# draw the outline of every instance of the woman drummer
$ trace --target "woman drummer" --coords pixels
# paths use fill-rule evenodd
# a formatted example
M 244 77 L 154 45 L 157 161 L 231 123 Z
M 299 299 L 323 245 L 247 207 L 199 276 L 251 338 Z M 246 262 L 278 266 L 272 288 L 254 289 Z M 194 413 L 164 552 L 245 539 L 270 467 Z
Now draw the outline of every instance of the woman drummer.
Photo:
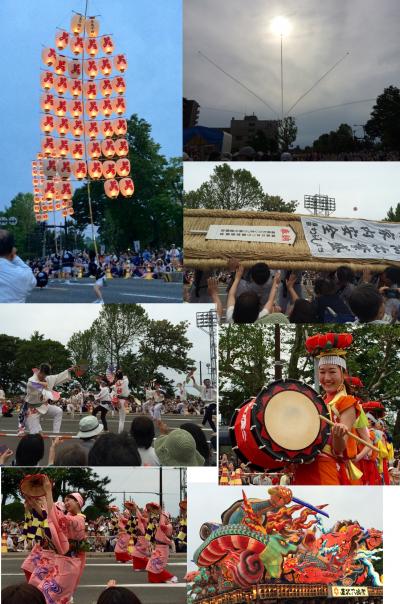
M 67 604 L 71 601 L 85 567 L 87 545 L 85 527 L 85 517 L 81 512 L 84 502 L 82 496 L 76 492 L 66 495 L 64 503 L 54 502 L 52 492 L 52 484 L 47 475 L 37 475 L 26 477 L 21 484 L 21 491 L 24 497 L 26 514 L 25 530 L 27 538 L 34 539 L 36 543 L 22 566 L 29 584 L 36 586 L 45 596 L 46 602 Z M 42 488 L 39 496 L 32 496 L 31 483 L 40 483 Z
M 331 420 L 335 422 L 331 429 L 331 433 L 328 442 L 314 461 L 309 464 L 300 464 L 296 466 L 294 480 L 294 484 L 321 485 L 337 485 L 362 484 L 360 480 L 363 473 L 354 464 L 358 452 L 357 441 L 349 436 L 349 432 L 358 435 L 366 441 L 370 443 L 367 420 L 361 406 L 356 398 L 349 393 L 345 384 L 346 369 L 345 350 L 352 342 L 352 334 L 333 334 L 320 334 L 307 338 L 306 345 L 308 352 L 319 359 L 318 370 L 320 383 L 325 393 L 324 400 L 327 406 Z

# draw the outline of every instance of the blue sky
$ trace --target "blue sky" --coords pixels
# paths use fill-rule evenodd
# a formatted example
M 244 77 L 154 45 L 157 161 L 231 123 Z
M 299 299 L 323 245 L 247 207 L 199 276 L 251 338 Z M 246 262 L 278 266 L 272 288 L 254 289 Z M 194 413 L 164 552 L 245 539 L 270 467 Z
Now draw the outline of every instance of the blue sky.
M 126 100 L 127 104 L 127 116 L 136 113 L 152 125 L 152 136 L 161 146 L 162 152 L 168 157 L 181 155 L 182 37 L 182 19 L 181 0 L 112 0 L 89 0 L 88 14 L 100 15 L 100 34 L 113 34 L 116 51 L 126 53 L 128 60 Z M 41 53 L 42 45 L 54 47 L 54 38 L 56 27 L 68 29 L 72 11 L 84 12 L 85 0 L 41 0 L 37 2 L 30 0 L 20 0 L 17 4 L 12 0 L 0 0 L 0 21 L 3 25 L 2 32 L 2 76 L 0 98 L 0 110 L 2 121 L 0 141 L 0 152 L 2 160 L 0 187 L 0 211 L 19 192 L 31 192 L 31 162 L 39 148 L 40 142 L 39 114 Z

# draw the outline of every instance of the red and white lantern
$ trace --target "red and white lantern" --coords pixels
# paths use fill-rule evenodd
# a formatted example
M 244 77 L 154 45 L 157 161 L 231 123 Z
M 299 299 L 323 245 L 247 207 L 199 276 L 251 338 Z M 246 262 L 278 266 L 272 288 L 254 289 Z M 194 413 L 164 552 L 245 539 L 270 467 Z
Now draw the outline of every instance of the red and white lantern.
M 124 119 L 120 118 L 120 119 L 113 120 L 113 124 L 114 134 L 118 136 L 122 136 L 126 135 L 127 131 L 127 121 Z
M 55 100 L 54 109 L 54 113 L 59 117 L 63 117 L 66 115 L 67 111 L 67 101 L 64 99 L 59 98 Z
M 98 56 L 97 55 L 99 51 L 99 45 L 97 39 L 93 38 L 87 38 L 85 42 L 85 50 L 88 55 L 92 57 Z
M 130 173 L 130 169 L 131 169 L 129 160 L 124 158 L 121 158 L 116 161 L 116 167 L 117 175 L 121 177 L 127 177 Z
M 72 172 L 71 161 L 67 159 L 59 159 L 57 162 L 57 171 L 61 179 L 69 179 L 71 175 Z
M 98 68 L 97 61 L 94 59 L 89 59 L 85 62 L 84 66 L 85 72 L 90 79 L 94 79 L 98 74 Z
M 68 61 L 68 73 L 70 77 L 70 78 L 75 79 L 81 78 L 82 74 L 81 66 L 81 62 L 77 59 L 73 59 Z
M 112 64 L 109 58 L 105 57 L 100 59 L 99 58 L 98 66 L 101 72 L 104 76 L 107 76 L 111 74 L 112 70 Z
M 113 103 L 111 99 L 108 98 L 104 99 L 100 102 L 100 110 L 104 117 L 109 117 L 113 112 Z
M 82 34 L 84 29 L 85 23 L 85 19 L 84 15 L 80 14 L 75 14 L 71 19 L 71 28 L 70 26 L 71 32 L 72 32 L 76 34 Z
M 82 84 L 81 80 L 77 79 L 73 80 L 69 80 L 69 91 L 72 97 L 80 97 L 82 93 Z
M 49 201 L 53 200 L 54 197 L 56 192 L 55 188 L 55 184 L 54 182 L 50 180 L 46 180 L 44 184 L 43 194 L 45 199 Z
M 71 146 L 70 151 L 73 158 L 79 160 L 77 159 L 82 159 L 84 155 L 84 147 L 82 143 L 78 141 L 71 142 Z
M 86 136 L 87 136 L 92 140 L 97 139 L 99 135 L 99 126 L 98 122 L 92 121 L 88 121 L 90 122 L 86 122 L 85 126 L 86 130 Z
M 34 213 L 39 213 L 40 211 L 40 206 L 39 204 L 35 204 L 34 207 Z
M 89 176 L 94 180 L 96 180 L 102 177 L 102 164 L 99 160 L 89 161 L 88 171 L 89 169 Z
M 110 180 L 106 180 L 104 184 L 104 189 L 107 196 L 108 197 L 114 199 L 118 197 L 120 192 L 117 180 L 112 179 Z
M 78 161 L 73 163 L 73 173 L 76 179 L 81 180 L 85 178 L 87 174 L 87 171 L 86 162 L 82 161 Z
M 125 157 L 127 156 L 129 151 L 129 147 L 127 142 L 126 139 L 121 138 L 115 140 L 115 150 L 116 154 L 120 157 Z
M 66 73 L 68 69 L 68 66 L 66 58 L 59 55 L 58 54 L 56 63 L 54 65 L 54 70 L 57 75 L 62 75 Z
M 41 119 L 41 131 L 47 134 L 50 133 L 54 129 L 55 125 L 55 121 L 53 116 L 51 115 L 43 115 Z
M 45 176 L 49 178 L 53 178 L 55 177 L 57 173 L 57 169 L 56 164 L 57 164 L 56 159 L 44 159 L 43 162 L 43 168 Z
M 67 210 L 67 214 L 68 216 L 72 216 L 74 214 L 74 210 L 73 207 L 68 207 Z
M 101 145 L 99 141 L 93 141 L 88 144 L 88 152 L 89 156 L 93 159 L 97 159 L 101 157 Z M 95 123 L 97 122 L 92 122 Z
M 84 90 L 86 99 L 92 100 L 96 98 L 97 96 L 97 87 L 95 83 L 93 82 L 86 82 L 84 86 Z
M 73 191 L 72 190 L 72 186 L 70 182 L 62 182 L 57 184 L 57 191 L 59 196 L 61 200 L 67 201 L 71 199 Z
M 96 100 L 89 100 L 86 104 L 86 112 L 90 120 L 91 119 L 95 119 L 97 116 L 99 112 L 99 106 Z
M 53 87 L 54 83 L 54 75 L 52 72 L 46 71 L 42 71 L 41 74 L 40 78 L 41 84 L 42 89 L 46 90 L 50 90 Z
M 90 38 L 94 38 L 98 37 L 99 31 L 99 21 L 94 17 L 88 17 L 86 20 L 85 28 L 87 36 Z
M 116 165 L 114 161 L 104 161 L 102 167 L 102 172 L 105 179 L 114 179 L 116 175 Z
M 108 138 L 112 136 L 113 136 L 114 132 L 113 125 L 112 121 L 108 120 L 104 120 L 101 124 L 101 130 L 104 137 Z
M 119 54 L 114 57 L 114 66 L 116 70 L 122 73 L 124 73 L 126 70 L 128 66 L 126 56 L 123 54 Z
M 42 142 L 41 147 L 42 151 L 45 156 L 54 156 L 56 148 L 55 143 L 55 139 L 52 137 L 47 137 L 49 136 L 42 138 Z
M 130 178 L 124 178 L 119 181 L 119 186 L 121 194 L 125 197 L 130 197 L 133 195 L 134 191 L 134 184 L 132 179 Z
M 118 97 L 112 100 L 113 111 L 118 115 L 122 115 L 126 110 L 126 106 L 125 99 L 122 97 Z
M 79 138 L 83 133 L 84 125 L 83 127 L 83 122 L 81 119 L 77 118 L 72 122 L 71 128 L 71 132 L 75 138 Z
M 126 84 L 125 79 L 121 76 L 116 76 L 113 80 L 112 82 L 114 91 L 118 94 L 121 95 L 125 93 L 126 89 Z
M 57 143 L 57 148 L 58 156 L 62 158 L 68 156 L 68 155 L 70 151 L 70 143 L 71 142 L 66 139 L 59 139 Z
M 83 38 L 79 35 L 75 35 L 71 37 L 70 42 L 70 48 L 73 54 L 77 55 L 81 54 L 84 48 Z
M 68 88 L 68 81 L 66 76 L 62 75 L 56 78 L 54 84 L 54 89 L 57 93 L 59 95 L 64 95 Z
M 106 54 L 112 54 L 114 51 L 115 47 L 112 39 L 110 35 L 106 35 L 101 37 L 101 45 L 102 51 Z
M 57 54 L 55 49 L 51 48 L 44 48 L 42 51 L 42 59 L 45 65 L 49 67 L 54 65 L 57 61 Z
M 112 94 L 113 90 L 112 82 L 110 79 L 106 78 L 100 81 L 100 90 L 103 97 L 108 97 Z
M 104 156 L 108 158 L 114 157 L 115 153 L 115 147 L 114 142 L 110 139 L 105 139 L 101 144 L 101 149 Z
M 51 94 L 47 93 L 47 94 L 42 95 L 40 103 L 41 108 L 45 113 L 49 112 L 53 110 L 54 104 L 54 96 Z
M 63 50 L 68 46 L 69 40 L 69 35 L 67 31 L 61 30 L 57 30 L 55 37 L 55 44 L 58 49 L 59 50 Z
M 56 124 L 56 128 L 59 135 L 63 137 L 64 136 L 68 133 L 70 128 L 70 124 L 68 118 L 65 117 L 61 117 L 57 119 Z
M 82 116 L 83 108 L 82 101 L 75 99 L 70 101 L 69 100 L 68 106 L 69 112 L 71 116 L 76 118 Z

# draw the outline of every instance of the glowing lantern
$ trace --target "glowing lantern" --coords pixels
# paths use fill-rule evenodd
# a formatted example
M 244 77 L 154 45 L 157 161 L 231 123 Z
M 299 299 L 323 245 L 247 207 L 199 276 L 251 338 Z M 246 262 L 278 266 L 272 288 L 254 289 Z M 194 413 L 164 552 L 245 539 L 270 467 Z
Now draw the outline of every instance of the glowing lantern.
M 70 100 L 68 106 L 69 112 L 72 116 L 76 118 L 81 116 L 83 111 L 82 101 L 78 100 Z
M 76 59 L 71 59 L 73 60 L 68 61 L 68 73 L 71 78 L 75 79 L 80 78 L 82 74 L 81 67 L 81 63 L 80 61 Z
M 62 209 L 62 217 L 66 218 L 68 216 L 68 212 L 65 208 L 63 211 Z
M 44 189 L 43 191 L 44 197 L 47 201 L 51 201 L 54 197 L 55 195 L 55 183 L 52 181 L 45 181 L 44 185 Z
M 100 81 L 100 87 L 101 93 L 103 97 L 108 97 L 112 94 L 113 90 L 112 83 L 110 79 L 106 78 Z
M 99 32 L 99 24 L 98 20 L 94 17 L 88 17 L 86 21 L 85 27 L 87 36 L 90 38 L 95 38 L 98 36 Z
M 126 56 L 123 54 L 119 54 L 114 57 L 114 66 L 116 70 L 122 73 L 126 71 L 128 65 L 127 62 Z
M 106 76 L 110 75 L 112 71 L 112 65 L 110 60 L 106 56 L 105 58 L 101 58 L 99 61 L 99 68 L 102 74 Z
M 60 139 L 57 144 L 57 148 L 58 154 L 61 157 L 65 157 L 69 154 L 70 150 L 70 144 L 68 140 L 66 139 Z
M 117 160 L 116 165 L 116 169 L 118 176 L 125 177 L 129 175 L 130 173 L 130 160 L 121 158 Z
M 67 200 L 63 200 L 61 204 L 61 208 L 64 209 L 67 207 Z
M 114 132 L 113 125 L 111 121 L 109 120 L 104 120 L 101 125 L 102 134 L 107 138 L 113 136 Z
M 101 146 L 102 152 L 105 157 L 110 158 L 114 156 L 115 154 L 115 146 L 113 141 L 109 139 L 105 139 L 107 140 L 102 141 Z
M 60 199 L 65 201 L 70 199 L 72 196 L 72 186 L 70 182 L 62 182 L 57 184 L 57 191 L 59 195 Z
M 127 132 L 127 123 L 125 119 L 116 119 L 118 120 L 113 120 L 113 124 L 114 134 L 120 136 L 124 136 Z
M 56 175 L 57 171 L 56 164 L 56 160 L 54 159 L 45 159 L 43 162 L 44 172 L 46 176 L 46 177 L 50 177 L 52 178 Z
M 92 140 L 97 138 L 99 134 L 99 125 L 98 123 L 93 121 L 94 122 L 86 122 L 85 127 L 86 131 L 86 135 Z
M 85 42 L 85 50 L 88 55 L 92 57 L 94 57 L 98 54 L 99 50 L 99 48 L 98 41 L 94 38 L 87 38 Z
M 55 41 L 56 47 L 60 50 L 64 50 L 68 45 L 69 39 L 69 35 L 67 31 L 59 30 L 56 32 Z
M 101 178 L 102 174 L 102 163 L 99 161 L 92 161 L 90 162 L 89 163 L 89 173 L 90 177 L 94 180 Z
M 119 193 L 119 188 L 117 180 L 111 179 L 113 180 L 106 180 L 104 184 L 105 194 L 106 192 L 107 197 L 111 198 L 115 199 L 114 198 L 118 197 Z
M 41 128 L 42 132 L 46 133 L 50 133 L 54 128 L 55 123 L 54 118 L 52 115 L 46 115 L 42 117 L 41 122 Z
M 116 154 L 120 157 L 124 157 L 128 155 L 129 149 L 128 143 L 127 143 L 126 139 L 117 139 L 115 142 L 115 150 Z
M 42 213 L 41 216 L 41 220 L 44 222 L 48 220 L 48 214 L 46 213 Z
M 68 81 L 66 77 L 64 76 L 59 76 L 55 81 L 54 88 L 56 92 L 60 95 L 64 95 L 68 88 Z
M 104 53 L 107 54 L 112 54 L 114 51 L 115 46 L 112 40 L 111 36 L 107 35 L 106 36 L 102 36 L 101 41 L 101 47 Z
M 60 201 L 57 201 L 55 204 L 55 210 L 57 211 L 61 210 L 61 205 L 62 205 Z
M 53 73 L 48 71 L 45 71 L 41 73 L 40 81 L 41 79 L 41 87 L 45 90 L 50 90 L 52 87 L 54 83 L 54 77 Z
M 48 66 L 52 66 L 56 63 L 57 59 L 57 54 L 55 50 L 56 49 L 48 48 L 44 48 L 42 52 L 42 59 L 44 63 Z
M 98 70 L 97 61 L 93 59 L 86 60 L 84 66 L 85 72 L 88 76 L 88 77 L 92 79 L 96 77 L 98 73 Z
M 40 205 L 36 204 L 34 206 L 34 212 L 37 213 L 40 211 Z
M 54 66 L 54 70 L 57 75 L 62 75 L 66 73 L 68 68 L 67 61 L 64 57 L 58 56 L 57 55 L 57 60 Z
M 102 169 L 103 175 L 105 179 L 111 179 L 115 178 L 116 174 L 116 165 L 114 161 L 105 161 L 102 166 Z
M 61 159 L 57 161 L 57 171 L 59 175 L 62 179 L 66 179 L 70 177 L 72 171 L 71 164 L 70 160 L 66 159 Z
M 85 19 L 84 15 L 76 13 L 71 19 L 71 24 L 70 28 L 72 32 L 76 34 L 80 34 L 83 32 L 85 23 Z
M 82 92 L 82 84 L 81 80 L 75 79 L 77 80 L 70 80 L 69 83 L 69 91 L 72 97 L 77 97 L 81 96 Z
M 93 100 L 91 100 L 87 102 L 86 107 L 86 112 L 90 119 L 92 119 L 96 118 L 99 112 L 99 107 L 97 101 Z
M 78 161 L 73 164 L 73 173 L 76 179 L 81 180 L 86 177 L 87 173 L 87 171 L 86 162 L 82 161 Z
M 101 146 L 100 142 L 96 141 L 95 141 L 88 143 L 88 150 L 89 156 L 93 159 L 97 159 L 101 157 Z
M 54 208 L 54 207 L 53 203 L 48 203 L 47 206 L 47 210 L 48 212 L 52 212 Z
M 41 98 L 41 103 L 40 101 L 41 108 L 44 112 L 48 112 L 52 110 L 54 105 L 54 96 L 51 94 L 43 94 Z
M 84 147 L 82 143 L 80 142 L 72 142 L 70 151 L 73 158 L 76 159 L 82 159 L 84 154 Z
M 126 108 L 125 99 L 122 97 L 118 97 L 112 100 L 112 104 L 114 112 L 118 115 L 122 115 L 126 110 Z
M 97 94 L 97 87 L 95 83 L 91 82 L 86 82 L 84 86 L 85 97 L 90 100 L 92 100 L 96 98 Z
M 51 137 L 45 137 L 42 141 L 42 151 L 45 156 L 53 155 L 55 151 L 55 140 Z
M 70 38 L 70 48 L 73 54 L 78 55 L 83 51 L 84 46 L 83 42 L 83 38 L 78 35 L 76 35 Z
M 133 195 L 134 191 L 134 184 L 131 178 L 124 178 L 120 180 L 119 185 L 120 190 L 121 194 L 125 197 L 130 197 Z
M 72 207 L 68 207 L 70 208 L 67 208 L 67 215 L 71 216 L 72 215 L 74 214 L 74 209 Z
M 54 110 L 55 114 L 59 117 L 62 117 L 66 115 L 67 111 L 67 101 L 64 99 L 60 99 L 60 98 L 55 101 Z
M 39 179 L 37 178 L 33 178 L 32 181 L 33 185 L 38 185 L 39 183 Z
M 111 100 L 112 99 L 103 99 L 100 104 L 100 108 L 102 113 L 105 117 L 109 117 L 112 114 L 113 110 L 113 104 Z
M 71 126 L 71 131 L 74 136 L 74 137 L 78 138 L 79 137 L 83 134 L 83 122 L 82 120 L 77 118 L 73 122 Z
M 125 80 L 122 76 L 118 76 L 114 78 L 112 82 L 113 88 L 116 93 L 121 95 L 125 93 L 126 88 L 126 84 Z
M 62 117 L 57 120 L 56 124 L 56 128 L 60 136 L 65 136 L 68 132 L 70 128 L 69 120 L 66 117 Z

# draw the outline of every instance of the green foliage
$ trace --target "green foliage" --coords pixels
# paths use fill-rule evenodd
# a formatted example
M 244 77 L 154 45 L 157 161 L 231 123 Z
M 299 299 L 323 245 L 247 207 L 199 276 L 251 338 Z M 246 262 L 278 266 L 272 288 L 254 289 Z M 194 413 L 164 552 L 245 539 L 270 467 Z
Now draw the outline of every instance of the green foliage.
M 1 510 L 2 518 L 16 522 L 22 522 L 24 519 L 24 505 L 19 501 L 15 501 L 7 505 L 2 506 Z
M 287 151 L 290 147 L 295 141 L 297 137 L 297 133 L 298 129 L 296 125 L 295 118 L 288 116 L 283 119 L 279 124 L 278 135 L 279 146 L 282 151 Z
M 33 207 L 33 195 L 30 193 L 18 193 L 11 201 L 9 206 L 2 212 L 0 212 L 0 216 L 12 217 L 16 217 L 18 221 L 16 226 L 5 227 L 13 233 L 15 240 L 18 253 L 22 258 L 26 259 L 34 257 L 41 256 L 42 252 L 42 240 L 43 230 L 41 226 L 36 223 Z
M 255 134 L 253 138 L 249 140 L 249 144 L 254 150 L 258 152 L 260 151 L 264 153 L 276 153 L 278 150 L 278 139 L 269 137 L 266 136 L 265 132 L 258 130 Z
M 400 150 L 400 88 L 393 86 L 386 87 L 383 93 L 377 97 L 376 103 L 372 109 L 371 116 L 366 125 L 366 132 L 372 139 L 379 138 L 385 149 L 396 150 Z
M 15 365 L 16 356 L 18 345 L 22 341 L 18 338 L 4 334 L 0 334 L 0 381 L 6 392 L 15 388 L 18 382 L 18 374 Z
M 329 133 L 322 134 L 318 139 L 313 142 L 313 149 L 318 152 L 325 154 L 333 153 L 334 154 L 353 151 L 357 148 L 357 143 L 354 139 L 353 132 L 351 126 L 347 124 L 341 124 L 336 131 L 332 131 Z
M 400 203 L 397 203 L 396 207 L 393 209 L 392 205 L 388 211 L 386 217 L 382 220 L 386 221 L 393 222 L 400 222 Z
M 276 195 L 270 195 L 266 194 L 263 199 L 259 208 L 260 211 L 273 212 L 284 212 L 293 213 L 297 210 L 298 202 L 293 200 L 294 201 L 285 202 L 280 196 Z

